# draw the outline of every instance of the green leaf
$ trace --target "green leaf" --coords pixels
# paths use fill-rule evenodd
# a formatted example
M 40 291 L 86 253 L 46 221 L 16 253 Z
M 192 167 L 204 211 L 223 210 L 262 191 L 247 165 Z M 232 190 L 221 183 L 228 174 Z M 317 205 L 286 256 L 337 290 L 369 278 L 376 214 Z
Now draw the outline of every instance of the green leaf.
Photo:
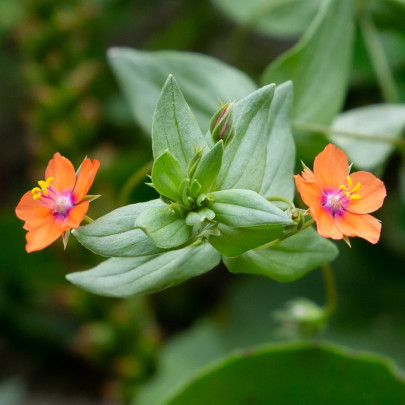
M 286 82 L 276 87 L 270 108 L 270 124 L 271 130 L 267 144 L 266 164 L 260 192 L 264 196 L 281 196 L 293 200 L 295 188 L 292 175 L 294 170 L 295 160 L 295 146 L 292 134 L 291 121 L 291 108 L 293 99 L 292 82 Z
M 163 85 L 169 74 L 173 74 L 178 81 L 190 106 L 202 128 L 208 129 L 209 122 L 217 107 L 219 100 L 237 100 L 246 96 L 257 88 L 254 82 L 244 73 L 220 61 L 208 56 L 186 52 L 172 51 L 161 51 L 149 52 L 126 48 L 111 48 L 108 53 L 109 61 L 129 102 L 135 120 L 149 133 L 151 129 L 152 117 Z
M 371 354 L 355 353 L 334 345 L 301 343 L 299 344 L 288 344 L 270 345 L 234 354 L 203 370 L 196 376 L 190 377 L 189 382 L 161 402 L 167 405 L 195 405 L 212 403 L 212 397 L 217 404 L 236 405 L 251 403 L 253 399 L 256 404 L 285 404 L 338 405 L 346 403 L 371 404 L 401 404 L 405 396 L 404 378 L 398 375 L 394 365 L 386 360 Z
M 327 0 L 322 3 L 322 7 L 314 20 L 299 42 L 291 49 L 282 55 L 268 66 L 263 77 L 263 83 L 281 83 L 287 80 L 292 80 L 294 84 L 294 99 L 293 118 L 297 122 L 329 124 L 342 107 L 347 89 L 353 44 L 353 0 Z
M 224 263 L 231 272 L 236 273 L 244 273 L 264 275 L 273 279 L 279 282 L 291 282 L 303 276 L 310 271 L 333 260 L 339 254 L 335 244 L 323 238 L 312 228 L 308 228 L 270 248 L 252 250 L 236 258 L 224 258 Z
M 211 235 L 209 238 L 209 242 L 222 254 L 227 257 L 236 257 L 252 249 L 256 248 L 265 244 L 282 236 L 283 232 L 283 225 L 274 225 L 265 229 L 234 228 L 220 223 L 218 225 L 218 229 L 221 235 Z
M 219 140 L 208 153 L 203 156 L 199 162 L 195 172 L 193 176 L 192 180 L 196 179 L 201 186 L 200 193 L 207 193 L 211 191 L 212 187 L 216 181 L 219 172 L 221 167 L 223 154 L 224 150 L 223 142 Z
M 152 132 L 152 145 L 154 158 L 156 159 L 168 150 L 174 155 L 179 162 L 183 171 L 186 172 L 189 163 L 196 153 L 196 149 L 202 149 L 205 145 L 205 139 L 201 131 L 174 78 L 170 74 L 163 88 L 153 117 Z
M 282 37 L 294 37 L 302 33 L 310 23 L 319 7 L 321 0 L 252 0 L 248 1 L 244 0 L 212 0 L 215 5 L 225 14 L 232 19 L 239 25 L 250 27 L 265 34 Z
M 104 256 L 128 257 L 133 256 L 142 256 L 159 253 L 161 251 L 142 230 L 135 228 L 135 222 L 138 216 L 144 211 L 153 207 L 159 207 L 164 205 L 161 200 L 157 199 L 148 202 L 129 205 L 115 210 L 99 218 L 88 225 L 79 227 L 71 232 L 83 246 L 95 253 Z
M 139 215 L 135 223 L 135 225 L 143 230 L 152 240 L 155 245 L 161 248 L 168 249 L 177 247 L 187 242 L 191 236 L 191 227 L 187 226 L 183 217 L 169 205 L 167 205 L 160 207 L 154 207 L 144 211 Z
M 291 220 L 284 212 L 258 194 L 250 190 L 230 189 L 211 193 L 213 201 L 209 206 L 215 213 L 215 220 L 219 222 L 218 229 L 221 232 L 219 236 L 214 235 L 210 236 L 209 241 L 216 249 L 226 256 L 237 256 L 251 249 L 255 248 L 275 239 L 282 235 L 285 224 L 290 224 Z
M 213 199 L 209 208 L 215 212 L 215 220 L 233 228 L 244 228 L 267 229 L 275 225 L 284 225 L 292 222 L 288 215 L 257 193 L 250 190 L 233 189 L 213 192 L 208 196 Z
M 235 136 L 225 150 L 223 160 L 221 171 L 218 176 L 217 185 L 216 189 L 221 190 L 235 188 L 259 191 L 261 187 L 265 173 L 267 156 L 267 150 L 266 146 L 271 132 L 271 125 L 269 117 L 269 111 L 275 89 L 275 85 L 269 85 L 258 90 L 234 104 L 233 113 L 235 132 Z
M 160 194 L 169 198 L 174 201 L 179 201 L 181 197 L 179 189 L 182 181 L 186 176 L 185 172 L 182 169 L 177 159 L 167 150 L 160 156 L 154 162 L 151 175 L 153 184 L 156 189 Z
M 188 213 L 186 219 L 186 224 L 190 226 L 201 224 L 206 220 L 208 220 L 212 221 L 215 217 L 215 213 L 211 210 L 208 208 L 204 207 L 198 211 L 193 211 Z
M 383 163 L 395 148 L 395 140 L 400 138 L 405 128 L 405 104 L 378 104 L 354 109 L 343 113 L 337 117 L 332 126 L 332 134 L 330 140 L 345 151 L 351 161 L 358 167 L 362 169 L 369 170 L 373 169 Z M 358 136 L 349 136 L 344 133 L 358 133 Z M 373 140 L 373 135 L 378 138 Z M 385 137 L 388 141 L 383 141 Z
M 101 295 L 119 297 L 125 297 L 153 293 L 182 282 L 188 279 L 204 273 L 210 270 L 220 262 L 220 256 L 208 243 L 199 245 L 185 248 L 156 255 L 131 258 L 112 258 L 105 261 L 90 270 L 67 274 L 67 279 L 74 284 L 88 291 Z

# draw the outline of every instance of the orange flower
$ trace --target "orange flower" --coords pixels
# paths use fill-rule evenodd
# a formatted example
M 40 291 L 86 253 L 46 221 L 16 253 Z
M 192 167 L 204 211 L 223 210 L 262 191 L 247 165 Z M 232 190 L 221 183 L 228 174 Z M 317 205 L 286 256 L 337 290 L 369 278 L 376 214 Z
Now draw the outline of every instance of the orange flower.
M 86 195 L 92 184 L 100 164 L 98 160 L 85 159 L 80 167 L 77 177 L 72 163 L 66 158 L 56 152 L 49 162 L 45 172 L 45 181 L 38 181 L 38 186 L 24 194 L 16 208 L 16 216 L 25 222 L 24 227 L 28 232 L 26 236 L 26 249 L 28 253 L 43 249 L 52 243 L 62 235 L 66 242 L 69 230 L 79 227 L 89 207 L 89 201 L 97 196 L 90 197 Z
M 309 208 L 310 214 L 317 224 L 317 231 L 321 236 L 334 239 L 344 239 L 348 242 L 348 237 L 357 236 L 363 238 L 372 243 L 376 243 L 380 239 L 381 225 L 380 221 L 368 214 L 375 211 L 382 206 L 386 194 L 386 190 L 383 182 L 370 173 L 361 171 L 350 174 L 350 169 L 347 158 L 344 152 L 330 143 L 315 159 L 313 172 L 306 167 L 300 175 L 294 175 L 297 188 L 304 202 Z

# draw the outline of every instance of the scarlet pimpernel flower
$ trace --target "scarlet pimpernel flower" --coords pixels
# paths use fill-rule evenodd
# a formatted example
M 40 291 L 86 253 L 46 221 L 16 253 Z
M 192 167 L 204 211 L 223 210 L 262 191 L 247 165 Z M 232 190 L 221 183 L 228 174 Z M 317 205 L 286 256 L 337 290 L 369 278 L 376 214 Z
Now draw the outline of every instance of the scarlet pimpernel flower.
M 48 246 L 62 235 L 65 245 L 70 230 L 79 227 L 89 207 L 89 202 L 99 196 L 90 196 L 86 195 L 91 186 L 100 165 L 100 161 L 86 158 L 82 163 L 76 175 L 73 165 L 69 160 L 56 152 L 49 162 L 45 172 L 45 179 L 38 182 L 38 186 L 24 194 L 16 208 L 16 216 L 25 222 L 24 227 L 28 232 L 26 236 L 26 249 L 27 253 L 40 250 Z
M 348 237 L 361 237 L 372 243 L 377 243 L 380 237 L 381 227 L 381 222 L 369 214 L 381 207 L 386 194 L 384 183 L 369 172 L 360 171 L 350 174 L 350 168 L 347 157 L 344 152 L 330 143 L 315 159 L 313 171 L 305 167 L 300 175 L 294 175 L 295 183 L 304 203 L 308 206 L 312 218 L 316 221 L 318 233 L 324 237 L 335 239 L 344 239 L 348 242 Z

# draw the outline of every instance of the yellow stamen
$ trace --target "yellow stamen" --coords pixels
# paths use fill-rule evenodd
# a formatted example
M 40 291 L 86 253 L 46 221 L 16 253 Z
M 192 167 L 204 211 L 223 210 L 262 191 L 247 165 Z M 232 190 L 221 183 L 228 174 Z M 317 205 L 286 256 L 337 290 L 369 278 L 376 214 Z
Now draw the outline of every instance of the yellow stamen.
M 352 193 L 357 193 L 355 192 L 359 191 L 361 185 L 360 183 L 356 183 L 358 184 L 352 189 Z
M 347 175 L 347 181 L 348 187 L 351 187 L 352 185 L 352 180 L 349 175 L 348 177 Z
M 340 189 L 344 191 L 348 190 L 347 189 L 345 185 L 342 185 L 338 187 L 340 188 Z
M 356 194 L 352 194 L 350 197 L 350 200 L 359 200 L 361 198 L 360 195 Z
M 347 197 L 350 197 L 350 193 L 351 192 L 347 191 L 345 193 Z
M 47 196 L 48 194 L 48 189 L 50 185 L 50 182 L 55 179 L 53 177 L 49 177 L 44 181 L 42 180 L 38 181 L 38 185 L 41 187 L 34 187 L 31 191 L 34 200 L 36 200 L 40 198 L 43 195 Z

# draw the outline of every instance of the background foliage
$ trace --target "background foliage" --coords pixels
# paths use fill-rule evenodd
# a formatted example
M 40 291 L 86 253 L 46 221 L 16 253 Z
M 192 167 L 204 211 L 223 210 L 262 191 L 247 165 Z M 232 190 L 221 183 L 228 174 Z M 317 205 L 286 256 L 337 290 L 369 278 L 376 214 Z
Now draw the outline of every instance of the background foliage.
M 56 150 L 67 156 L 78 166 L 85 154 L 102 160 L 102 169 L 92 189 L 104 195 L 92 205 L 90 216 L 98 217 L 122 205 L 156 198 L 153 190 L 145 186 L 131 187 L 132 175 L 152 157 L 148 135 L 154 103 L 169 69 L 181 76 L 191 62 L 188 54 L 172 54 L 165 49 L 201 52 L 198 68 L 187 82 L 179 82 L 202 127 L 206 129 L 209 116 L 218 108 L 215 97 L 203 98 L 200 87 L 219 89 L 237 80 L 232 97 L 242 98 L 263 83 L 296 78 L 295 136 L 298 159 L 304 158 L 308 165 L 331 137 L 359 167 L 375 170 L 385 180 L 389 198 L 378 215 L 383 221 L 382 241 L 376 247 L 355 239 L 352 250 L 339 243 L 340 255 L 334 263 L 339 291 L 338 309 L 323 337 L 354 349 L 367 350 L 391 356 L 400 367 L 405 367 L 404 284 L 405 189 L 403 136 L 405 91 L 405 6 L 402 0 L 337 1 L 327 20 L 316 15 L 321 0 L 284 1 L 270 0 L 240 1 L 151 1 L 109 0 L 97 1 L 3 0 L 0 5 L 0 96 L 1 155 L 0 162 L 1 207 L 0 224 L 0 354 L 3 360 L 1 394 L 37 401 L 106 403 L 128 403 L 135 397 L 139 403 L 150 404 L 184 382 L 190 373 L 238 348 L 287 339 L 294 332 L 272 315 L 294 297 L 307 297 L 322 305 L 324 300 L 322 280 L 317 270 L 294 283 L 282 285 L 263 277 L 230 275 L 223 267 L 153 296 L 125 299 L 102 298 L 80 290 L 63 279 L 66 273 L 88 268 L 100 262 L 73 239 L 66 253 L 59 243 L 42 252 L 27 255 L 24 250 L 24 231 L 12 212 L 20 196 L 43 176 L 43 167 Z M 124 96 L 118 88 L 128 69 L 137 69 L 139 75 L 150 75 L 153 80 L 134 80 L 134 89 L 143 84 L 142 94 L 127 88 Z M 371 142 L 342 136 L 337 131 L 373 134 L 391 139 Z M 217 75 L 226 70 L 223 80 L 217 81 L 205 66 L 214 62 Z M 137 47 L 136 54 L 114 47 Z M 139 100 L 127 100 L 139 94 L 148 95 Z M 211 56 L 242 71 L 212 60 Z M 297 67 L 297 58 L 308 62 Z M 317 102 L 306 102 L 311 93 Z M 323 106 L 331 111 L 318 113 Z M 325 55 L 325 47 L 335 50 Z M 346 112 L 336 118 L 342 107 Z M 341 39 L 332 47 L 333 38 Z M 310 83 L 312 94 L 304 85 Z

